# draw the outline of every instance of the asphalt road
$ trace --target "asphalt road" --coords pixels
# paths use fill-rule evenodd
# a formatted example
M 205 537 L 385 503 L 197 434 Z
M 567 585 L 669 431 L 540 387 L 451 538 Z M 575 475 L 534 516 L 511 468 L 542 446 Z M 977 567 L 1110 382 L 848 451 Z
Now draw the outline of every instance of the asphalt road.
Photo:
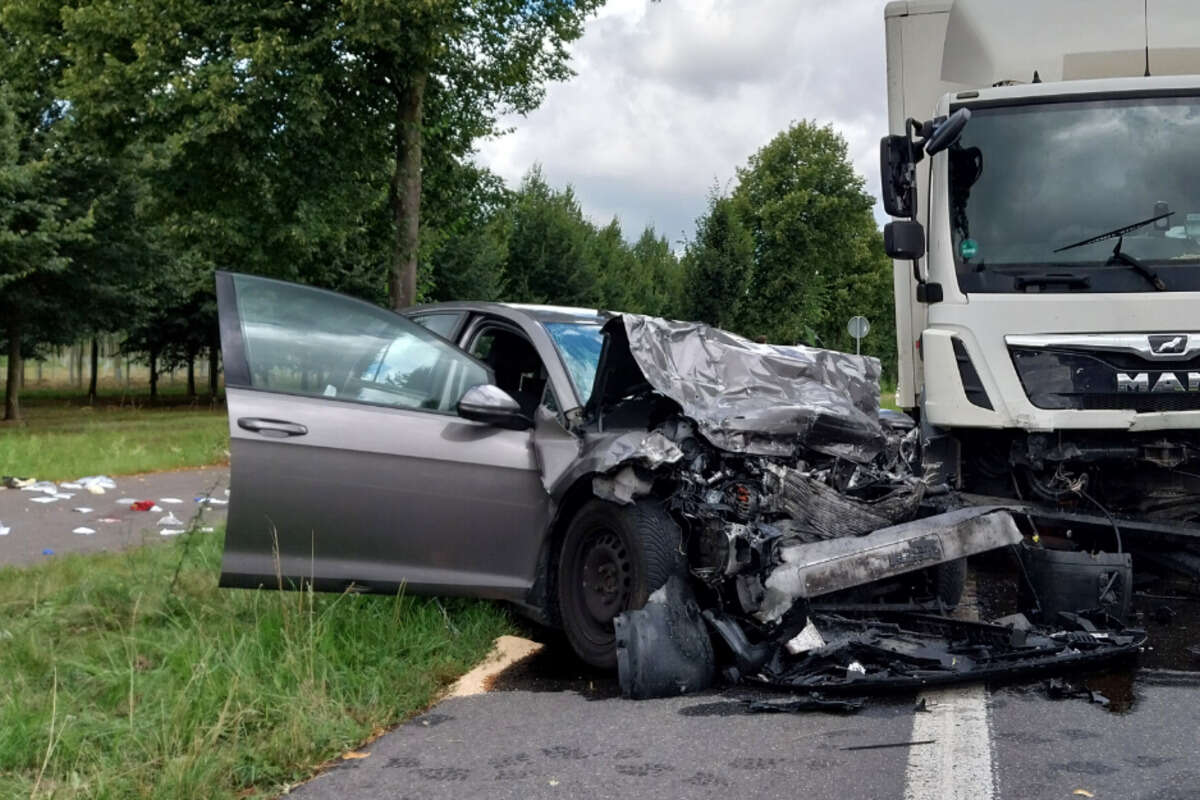
M 0 526 L 10 528 L 8 535 L 0 536 L 0 565 L 27 565 L 64 553 L 115 550 L 162 538 L 160 530 L 184 528 L 201 506 L 194 499 L 207 494 L 218 500 L 226 500 L 229 483 L 229 468 L 201 468 L 115 478 L 116 488 L 97 496 L 83 490 L 63 489 L 73 496 L 48 503 L 33 502 L 41 493 L 9 489 L 0 491 Z M 155 500 L 162 512 L 132 512 L 127 504 L 117 500 Z M 203 511 L 203 525 L 219 523 L 225 518 L 224 506 L 212 505 Z M 158 522 L 170 512 L 184 522 L 184 526 L 159 526 Z M 81 527 L 95 530 L 95 534 L 77 534 L 72 531 Z M 162 502 L 165 499 L 178 499 L 179 503 Z M 89 508 L 88 512 L 77 512 L 75 508 Z
M 1108 708 L 1081 700 L 1049 700 L 1041 682 L 1001 687 L 971 687 L 870 700 L 859 714 L 749 714 L 742 700 L 755 695 L 744 687 L 667 700 L 630 701 L 619 698 L 613 679 L 583 673 L 561 649 L 551 648 L 502 674 L 488 694 L 448 700 L 363 748 L 369 757 L 344 761 L 291 793 L 306 800 L 369 798 L 777 798 L 812 800 L 862 798 L 1028 800 L 1088 797 L 1128 800 L 1182 800 L 1200 797 L 1200 674 L 1186 671 L 1199 666 L 1181 645 L 1199 642 L 1200 602 L 1172 602 L 1178 617 L 1162 625 L 1151 619 L 1161 600 L 1141 599 L 1147 630 L 1163 646 L 1143 655 L 1138 665 L 1090 677 L 1087 683 L 1111 699 Z M 853 750 L 846 748 L 929 740 L 933 743 Z M 926 699 L 928 712 L 914 711 L 918 697 Z

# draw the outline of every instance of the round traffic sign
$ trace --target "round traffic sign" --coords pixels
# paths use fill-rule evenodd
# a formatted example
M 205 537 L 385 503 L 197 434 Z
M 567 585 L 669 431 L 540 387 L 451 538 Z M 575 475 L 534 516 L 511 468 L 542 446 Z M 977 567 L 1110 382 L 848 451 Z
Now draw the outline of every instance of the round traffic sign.
M 863 316 L 857 315 L 849 319 L 847 327 L 849 334 L 856 339 L 862 339 L 867 335 L 870 329 L 869 321 Z

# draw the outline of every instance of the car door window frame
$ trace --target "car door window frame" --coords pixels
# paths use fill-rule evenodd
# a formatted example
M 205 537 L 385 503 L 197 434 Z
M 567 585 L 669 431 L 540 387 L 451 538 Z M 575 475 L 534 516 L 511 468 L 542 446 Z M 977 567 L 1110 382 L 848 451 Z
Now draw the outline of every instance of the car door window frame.
M 486 363 L 475 357 L 451 340 L 445 338 L 417 323 L 406 315 L 346 294 L 304 284 L 245 274 L 217 270 L 215 277 L 219 306 L 218 323 L 223 343 L 233 346 L 231 352 L 222 351 L 225 385 L 236 389 L 284 395 L 320 401 L 330 401 L 367 406 L 402 412 L 415 412 L 462 419 L 455 408 L 445 410 L 392 404 L 338 395 L 328 396 L 320 394 L 289 391 L 275 387 L 253 385 L 234 278 L 239 275 L 251 279 L 299 287 L 318 294 L 326 294 L 360 305 L 374 312 L 386 312 L 408 324 L 420 327 L 421 331 L 435 338 L 440 343 L 482 368 L 489 384 L 495 382 L 495 371 Z
M 457 335 L 462 328 L 463 319 L 467 315 L 461 311 L 429 311 L 420 313 L 413 313 L 397 312 L 421 326 L 426 330 L 456 345 Z M 436 330 L 424 325 L 420 320 L 439 316 L 453 316 L 454 320 L 446 334 L 440 333 Z

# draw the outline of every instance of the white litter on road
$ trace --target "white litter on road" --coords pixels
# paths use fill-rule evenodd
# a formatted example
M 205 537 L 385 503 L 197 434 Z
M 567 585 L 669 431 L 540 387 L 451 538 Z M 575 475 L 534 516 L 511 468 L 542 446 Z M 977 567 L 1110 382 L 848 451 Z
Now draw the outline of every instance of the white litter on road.
M 88 492 L 94 495 L 100 495 L 105 494 L 106 490 L 102 486 L 96 485 L 90 485 L 85 488 Z
M 98 520 L 98 522 L 108 524 L 119 523 L 121 519 L 109 517 L 105 517 Z
M 2 525 L 4 524 L 0 522 L 0 536 L 7 536 L 11 531 L 11 527 Z
M 228 500 L 224 500 L 208 497 L 201 497 L 196 499 L 197 503 L 205 505 L 218 505 L 222 506 L 228 504 Z
M 86 527 L 78 527 L 72 530 L 73 534 L 87 535 L 91 535 L 97 533 L 94 529 Z
M 160 519 L 157 524 L 161 526 L 164 525 L 172 525 L 172 526 L 184 524 L 182 520 L 178 519 L 173 513 L 169 513 L 168 515 Z
M 22 487 L 21 491 L 37 492 L 51 495 L 59 493 L 59 489 L 57 485 L 51 482 L 45 481 L 40 481 L 28 486 Z
M 97 487 L 103 490 L 116 488 L 116 483 L 112 478 L 102 475 L 85 477 L 78 479 L 75 482 L 86 488 Z
M 62 492 L 51 495 L 57 499 L 70 499 L 74 497 L 74 493 L 60 493 Z
M 43 496 L 39 497 L 31 498 L 31 502 L 40 503 L 46 503 L 57 502 L 60 498 L 53 496 Z
M 163 529 L 159 531 L 161 536 L 173 536 L 182 534 L 185 531 L 182 529 Z
M 138 501 L 136 499 L 125 497 L 117 500 L 114 502 L 119 505 L 129 506 Z
M 80 513 L 91 513 L 94 509 L 87 507 L 76 507 L 71 510 Z
M 64 483 L 59 484 L 60 489 L 81 490 L 85 488 L 83 485 L 76 482 L 68 482 Z
M 182 500 L 177 498 L 171 497 L 164 498 L 160 498 L 158 502 L 162 503 L 171 504 L 179 504 L 183 502 Z

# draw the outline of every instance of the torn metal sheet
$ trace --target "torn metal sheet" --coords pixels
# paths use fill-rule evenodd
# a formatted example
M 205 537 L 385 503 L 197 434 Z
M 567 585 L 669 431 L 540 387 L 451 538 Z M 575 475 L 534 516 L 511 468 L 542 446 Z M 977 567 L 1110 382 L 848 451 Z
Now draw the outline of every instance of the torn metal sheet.
M 594 413 L 647 387 L 675 401 L 710 443 L 729 452 L 781 456 L 794 455 L 798 446 L 862 463 L 872 460 L 883 447 L 884 436 L 878 417 L 880 362 L 874 358 L 809 347 L 759 344 L 702 323 L 672 321 L 629 313 L 609 321 L 600 378 L 590 404 Z
M 810 598 L 865 584 L 1020 542 L 1022 537 L 1008 511 L 985 507 L 961 509 L 889 527 L 861 537 L 845 537 L 809 543 L 793 543 L 780 546 L 778 553 L 779 564 L 765 579 L 765 600 L 755 616 L 761 622 L 777 621 L 800 599 Z

